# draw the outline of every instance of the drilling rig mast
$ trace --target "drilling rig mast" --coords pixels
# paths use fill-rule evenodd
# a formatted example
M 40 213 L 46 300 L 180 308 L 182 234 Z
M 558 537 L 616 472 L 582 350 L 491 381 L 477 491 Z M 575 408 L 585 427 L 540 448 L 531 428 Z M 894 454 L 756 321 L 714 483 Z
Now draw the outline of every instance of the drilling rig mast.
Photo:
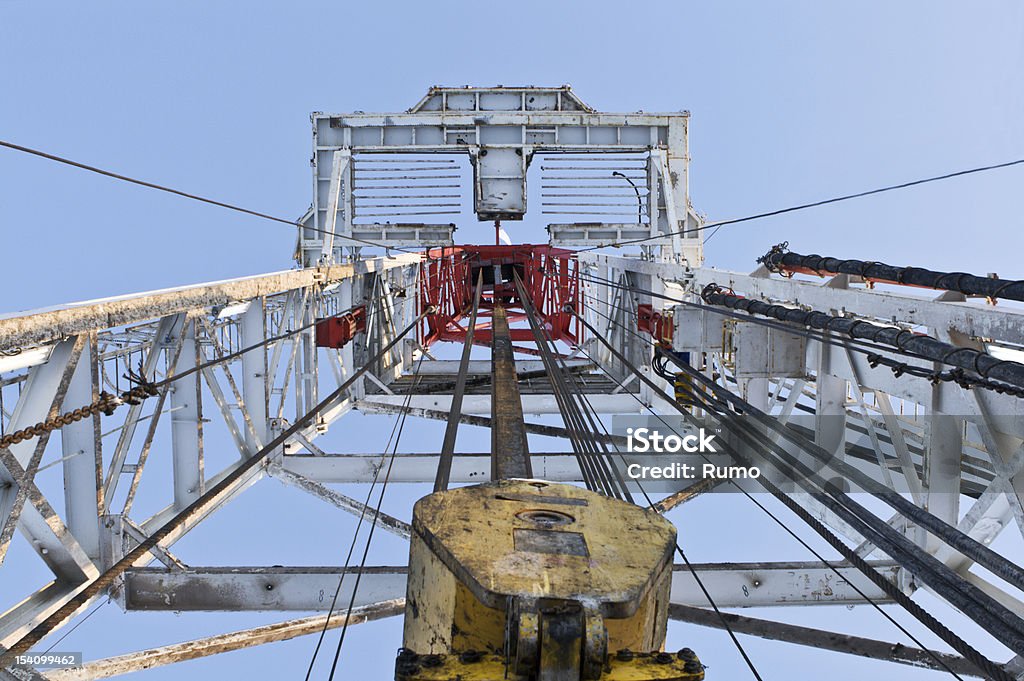
M 760 679 L 736 634 L 757 636 L 964 676 L 1024 679 L 1024 606 L 1013 591 L 1024 587 L 1024 570 L 988 546 L 1005 529 L 1024 530 L 1019 470 L 1024 463 L 1024 366 L 1011 358 L 1024 344 L 1024 312 L 994 302 L 1015 295 L 1021 285 L 920 270 L 910 282 L 888 265 L 773 252 L 749 275 L 704 266 L 705 224 L 689 198 L 688 113 L 602 113 L 585 104 L 569 87 L 434 88 L 405 113 L 313 114 L 313 200 L 297 224 L 296 269 L 0 316 L 0 564 L 19 530 L 53 577 L 0 617 L 0 678 L 65 680 L 103 678 L 389 617 L 405 618 L 398 656 L 380 665 L 401 681 L 704 679 L 704 662 L 738 652 Z M 311 495 L 409 543 L 408 565 L 270 566 L 211 567 L 175 555 L 174 543 L 253 485 L 272 477 Z M 275 611 L 315 615 L 44 672 L 17 659 L 106 597 L 133 611 Z M 699 494 L 729 488 L 761 510 L 768 495 L 802 524 L 789 561 L 696 563 L 686 558 L 686 525 L 677 528 L 665 515 Z M 725 613 L 722 609 L 862 605 L 902 606 L 956 654 Z M 724 448 L 698 465 L 758 468 L 759 479 L 644 479 L 629 472 L 668 465 L 676 454 L 628 451 L 624 433 L 605 424 L 612 415 L 657 421 L 678 435 L 714 431 Z M 317 441 L 331 430 L 347 431 L 352 412 L 444 421 L 444 442 L 419 443 L 413 452 L 331 453 Z M 1007 663 L 992 661 L 911 598 L 923 586 L 1014 654 Z M 718 650 L 665 650 L 668 621 L 727 630 Z M 380 511 L 385 488 L 419 483 L 434 485 L 406 519 Z M 135 514 L 135 501 L 156 457 L 171 461 L 158 512 Z M 545 243 L 500 243 L 501 225 L 514 237 L 527 215 L 527 197 L 551 218 Z M 459 427 L 491 428 L 490 452 L 459 451 Z M 62 468 L 62 500 L 35 482 L 51 457 Z M 336 491 L 336 483 L 368 485 L 366 502 Z M 813 533 L 835 551 L 826 558 L 800 538 Z M 887 505 L 884 518 L 858 502 L 862 492 Z M 238 456 L 209 455 L 211 442 L 231 443 Z M 561 451 L 536 451 L 538 437 L 559 439 Z M 925 297 L 898 287 L 906 283 L 939 291 Z M 468 208 L 483 225 L 451 220 Z M 445 359 L 446 343 L 459 347 L 459 359 Z M 473 358 L 473 347 L 490 349 L 489 360 Z M 826 275 L 824 285 L 792 275 Z

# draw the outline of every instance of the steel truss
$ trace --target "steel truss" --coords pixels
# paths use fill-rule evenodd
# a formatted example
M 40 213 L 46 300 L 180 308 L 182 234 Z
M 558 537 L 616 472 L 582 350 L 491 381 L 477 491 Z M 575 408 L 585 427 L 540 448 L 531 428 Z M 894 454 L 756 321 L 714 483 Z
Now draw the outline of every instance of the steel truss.
M 372 482 L 381 453 L 337 454 L 316 441 L 351 410 L 447 421 L 452 404 L 461 402 L 458 423 L 490 428 L 495 407 L 488 388 L 491 362 L 447 360 L 431 355 L 431 342 L 465 339 L 464 316 L 473 294 L 472 260 L 453 248 L 391 257 L 355 258 L 326 234 L 300 233 L 303 269 L 76 304 L 0 318 L 0 423 L 7 434 L 131 387 L 126 373 L 171 383 L 150 399 L 64 426 L 0 449 L 0 572 L 16 528 L 52 574 L 53 580 L 0 615 L 0 646 L 9 649 L 206 492 L 230 480 L 211 503 L 166 534 L 105 590 L 125 611 L 324 611 L 327 605 L 315 596 L 338 585 L 339 567 L 195 566 L 173 553 L 175 542 L 251 486 L 271 476 L 348 514 L 366 513 L 366 505 L 329 485 Z M 797 327 L 775 327 L 703 306 L 699 293 L 711 283 L 751 298 L 900 326 L 964 348 L 1024 347 L 1024 312 L 945 294 L 930 298 L 860 286 L 856 277 L 841 273 L 823 283 L 773 276 L 764 268 L 748 274 L 703 268 L 700 239 L 667 239 L 637 257 L 544 250 L 562 284 L 550 287 L 542 277 L 526 282 L 568 351 L 560 366 L 579 375 L 594 414 L 679 413 L 652 385 L 673 390 L 652 368 L 653 340 L 640 326 L 641 305 L 657 312 L 672 328 L 671 346 L 709 379 L 783 423 L 791 423 L 817 445 L 907 495 L 914 505 L 986 546 L 1012 525 L 1024 534 L 1024 400 L 875 367 L 845 337 L 803 335 Z M 519 147 L 540 153 L 643 152 L 647 222 L 552 226 L 553 246 L 582 246 L 637 232 L 652 236 L 697 224 L 684 187 L 686 157 L 684 116 L 598 114 L 564 89 L 436 89 L 410 112 L 390 118 L 374 115 L 316 116 L 316 194 L 308 223 L 329 232 L 384 240 L 390 247 L 450 245 L 450 230 L 355 223 L 359 156 L 393 152 L 470 153 L 477 161 L 510 162 Z M 694 574 L 677 565 L 672 577 L 672 618 L 702 626 L 721 627 L 696 583 L 698 576 L 721 608 L 889 604 L 891 595 L 846 563 L 834 570 L 797 552 L 791 562 L 696 564 Z M 319 632 L 323 614 L 87 663 L 82 669 L 41 673 L 20 667 L 0 672 L 8 678 L 92 679 Z M 730 620 L 737 631 L 820 648 L 970 675 L 977 670 L 963 658 L 738 616 Z M 1019 617 L 1024 605 L 1015 589 L 973 568 L 973 560 L 899 513 L 883 519 L 897 533 Z M 814 495 L 796 490 L 789 494 L 907 596 L 921 587 L 911 570 L 885 553 Z M 376 565 L 365 568 L 349 621 L 355 623 L 401 613 L 408 567 Z M 516 360 L 526 434 L 569 439 L 571 428 L 530 421 L 534 415 L 563 413 L 541 359 Z M 315 322 L 361 306 L 366 310 L 366 330 L 341 348 L 317 347 Z M 397 455 L 391 485 L 434 483 L 441 447 L 419 447 Z M 579 462 L 567 444 L 561 451 L 532 451 L 532 469 L 550 480 L 583 483 Z M 449 482 L 479 482 L 491 478 L 491 452 L 454 451 Z M 345 395 L 323 408 L 244 477 L 233 474 L 361 370 Z M 669 495 L 662 508 L 674 507 L 697 493 L 677 481 L 647 483 L 646 491 Z M 167 505 L 153 513 L 137 513 L 141 485 L 161 490 Z M 35 482 L 39 469 L 60 464 L 63 489 L 43 491 Z M 216 436 L 234 444 L 231 461 L 214 467 L 207 444 Z M 408 539 L 408 519 L 381 515 L 377 522 L 383 531 Z M 146 464 L 157 452 L 174 462 L 169 481 L 154 477 Z M 485 193 L 476 197 L 480 214 L 518 212 L 519 205 L 491 205 Z M 418 336 L 382 351 L 419 318 Z M 476 325 L 474 342 L 491 344 L 489 321 Z M 521 137 L 502 144 L 494 127 L 516 127 Z M 549 97 L 551 110 L 529 111 L 530 95 Z M 511 339 L 527 344 L 534 338 L 525 327 L 509 329 Z M 1007 673 L 1024 679 L 1024 657 L 1008 662 Z M 653 454 L 631 459 L 655 466 L 667 457 Z M 608 444 L 623 444 L 614 435 L 594 434 Z M 254 344 L 260 348 L 210 365 Z M 340 595 L 347 602 L 353 582 L 347 579 Z M 911 365 L 934 369 L 933 364 L 904 358 Z

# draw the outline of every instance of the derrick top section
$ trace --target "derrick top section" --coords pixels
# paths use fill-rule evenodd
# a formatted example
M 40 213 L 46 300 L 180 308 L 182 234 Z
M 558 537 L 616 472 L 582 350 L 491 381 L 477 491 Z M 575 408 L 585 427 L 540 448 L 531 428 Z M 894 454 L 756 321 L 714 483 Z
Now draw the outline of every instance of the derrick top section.
M 553 88 L 528 86 L 522 87 L 507 87 L 499 85 L 495 87 L 483 88 L 464 86 L 460 88 L 437 86 L 431 87 L 427 94 L 413 107 L 408 110 L 408 113 L 442 111 L 570 111 L 596 113 L 595 109 L 587 105 L 574 93 L 569 85 Z
M 393 113 L 313 113 L 314 202 L 302 223 L 299 260 L 307 266 L 342 259 L 346 246 L 354 257 L 367 243 L 388 248 L 419 248 L 454 245 L 455 220 L 470 210 L 477 221 L 520 221 L 526 218 L 528 201 L 539 202 L 541 215 L 557 215 L 559 222 L 546 225 L 553 245 L 572 247 L 616 244 L 640 238 L 651 254 L 697 266 L 702 258 L 702 241 L 687 230 L 700 219 L 691 208 L 688 193 L 688 113 L 606 113 L 589 106 L 568 87 L 500 87 L 433 87 L 412 109 Z M 528 180 L 540 183 L 540 195 L 528 193 Z M 478 243 L 486 239 L 469 233 L 461 241 Z

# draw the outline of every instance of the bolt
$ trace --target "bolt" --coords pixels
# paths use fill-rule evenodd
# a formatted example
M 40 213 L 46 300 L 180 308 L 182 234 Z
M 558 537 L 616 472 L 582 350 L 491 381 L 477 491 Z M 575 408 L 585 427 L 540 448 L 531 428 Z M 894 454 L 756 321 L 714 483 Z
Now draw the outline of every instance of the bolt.
M 695 673 L 699 672 L 703 670 L 703 665 L 699 661 L 695 659 L 691 659 L 686 661 L 684 665 L 684 672 L 691 673 Z
M 402 660 L 414 660 L 418 657 L 416 653 L 411 649 L 405 648 L 399 648 L 397 654 L 397 659 Z
M 467 664 L 472 664 L 481 660 L 483 656 L 483 653 L 470 649 L 461 653 L 459 658 L 462 663 Z
M 618 651 L 616 655 L 616 659 L 623 662 L 628 661 L 632 661 L 635 656 L 633 652 L 627 648 Z
M 269 583 L 265 585 L 265 589 L 268 591 L 272 591 L 274 589 L 274 585 L 270 583 Z
M 672 663 L 673 659 L 672 655 L 666 652 L 657 652 L 654 656 L 654 660 L 659 664 L 667 664 Z
M 422 658 L 422 663 L 424 667 L 431 668 L 435 668 L 443 665 L 443 658 L 437 654 L 428 654 Z
M 677 653 L 678 658 L 682 660 L 692 659 L 696 659 L 696 654 L 692 649 L 688 648 L 681 648 Z

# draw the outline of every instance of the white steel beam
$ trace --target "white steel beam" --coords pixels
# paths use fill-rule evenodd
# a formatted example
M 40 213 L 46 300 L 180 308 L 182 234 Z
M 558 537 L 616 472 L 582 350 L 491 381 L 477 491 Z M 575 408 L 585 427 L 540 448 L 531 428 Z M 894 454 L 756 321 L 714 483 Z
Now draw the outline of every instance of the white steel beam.
M 329 608 L 341 577 L 345 574 L 337 602 L 346 604 L 350 601 L 359 569 L 351 566 L 346 572 L 334 567 L 299 567 L 293 568 L 265 567 L 229 567 L 225 568 L 191 568 L 184 571 L 173 571 L 156 568 L 133 569 L 125 573 L 125 606 L 127 610 L 192 611 L 325 611 Z M 381 601 L 404 598 L 406 591 L 406 567 L 363 567 L 355 602 L 358 607 Z
M 348 625 L 352 625 L 402 614 L 404 610 L 404 597 L 353 608 L 351 613 L 336 613 L 331 616 L 317 615 L 209 637 L 89 662 L 80 667 L 56 670 L 48 673 L 45 678 L 51 681 L 87 681 L 115 676 L 180 662 L 290 639 Z
M 247 428 L 245 433 L 246 441 L 249 451 L 256 452 L 269 440 L 268 405 L 269 403 L 267 349 L 264 345 L 242 355 L 242 394 L 245 408 L 252 423 L 253 433 Z M 241 343 L 243 347 L 249 347 L 261 342 L 268 336 L 265 315 L 265 297 L 256 297 L 241 318 Z
M 31 347 L 88 331 L 105 329 L 198 309 L 229 305 L 235 302 L 306 287 L 317 283 L 324 284 L 371 272 L 377 272 L 419 263 L 419 254 L 401 254 L 391 257 L 380 257 L 346 264 L 273 273 L 82 302 L 50 308 L 0 315 L 0 347 Z
M 374 522 L 383 529 L 406 539 L 410 538 L 411 528 L 409 524 L 388 514 L 370 507 L 364 503 L 333 490 L 320 483 L 278 466 L 269 469 L 272 476 L 286 483 L 313 495 L 345 511 L 364 519 L 368 522 Z M 385 458 L 381 455 L 380 462 Z
M 838 567 L 838 573 L 818 562 L 806 563 L 693 564 L 695 569 L 717 605 L 721 607 L 746 607 L 862 604 L 867 602 L 852 588 L 853 583 L 876 604 L 889 602 L 888 596 L 853 567 Z M 675 565 L 672 580 L 671 602 L 702 607 L 708 605 L 707 598 L 699 588 L 692 574 L 684 566 Z M 873 566 L 891 581 L 898 584 L 899 566 L 892 562 L 874 562 Z
M 53 581 L 46 585 L 0 615 L 0 647 L 7 648 L 55 611 L 85 585 L 77 586 L 62 582 Z
M 382 458 L 381 454 L 333 454 L 326 456 L 289 454 L 281 457 L 281 467 L 285 470 L 321 483 L 368 483 L 372 481 Z M 583 482 L 576 454 L 569 452 L 533 452 L 530 457 L 536 478 L 556 482 Z M 398 453 L 388 483 L 426 483 L 434 481 L 440 455 L 433 453 Z M 451 482 L 479 483 L 490 481 L 490 452 L 461 453 L 455 452 L 453 460 Z M 681 462 L 680 455 L 671 453 L 643 454 L 623 454 L 626 462 L 651 467 L 665 467 Z M 642 483 L 644 490 L 650 493 L 675 493 L 692 481 L 665 479 L 645 479 Z M 735 462 L 725 455 L 713 455 L 708 459 L 716 465 L 730 465 Z M 620 470 L 624 464 L 616 455 L 611 461 Z M 640 489 L 628 478 L 627 483 L 636 493 Z M 694 465 L 705 463 L 703 459 L 693 458 Z
M 100 418 L 98 414 L 90 418 L 64 426 L 61 431 L 64 485 L 65 515 L 68 528 L 88 555 L 97 560 L 100 554 L 99 518 L 102 511 L 102 469 L 101 440 L 99 430 Z M 95 339 L 87 341 L 64 398 L 64 404 L 72 408 L 93 403 L 98 397 L 98 388 L 94 356 L 96 349 Z
M 417 373 L 421 375 L 458 375 L 460 367 L 460 360 L 438 360 L 424 359 L 416 365 Z M 472 375 L 489 375 L 491 370 L 490 360 L 469 360 L 467 374 Z M 530 360 L 516 359 L 516 368 L 518 373 L 531 373 L 545 370 L 540 360 Z M 594 365 L 589 360 L 581 359 L 566 359 L 564 364 L 570 368 L 581 368 Z
M 190 568 L 184 571 L 150 568 L 129 570 L 125 576 L 125 606 L 130 610 L 188 611 L 247 611 L 252 610 L 327 611 L 340 578 L 345 573 L 339 602 L 348 602 L 358 568 L 311 567 L 218 567 L 214 568 Z M 751 607 L 862 604 L 866 602 L 850 585 L 855 584 L 876 603 L 887 603 L 887 596 L 852 567 L 839 567 L 839 575 L 818 563 L 767 563 L 694 564 L 694 569 L 720 607 L 731 608 Z M 364 568 L 356 601 L 357 605 L 405 596 L 406 566 L 374 566 Z M 708 600 L 685 565 L 673 565 L 671 603 L 706 607 Z M 895 582 L 900 568 L 893 562 L 873 562 L 873 566 Z
M 171 438 L 174 505 L 182 509 L 201 495 L 203 486 L 203 435 L 200 375 L 194 372 L 171 383 Z M 181 349 L 175 369 L 175 374 L 180 374 L 196 366 L 199 359 L 194 320 L 182 315 L 179 323 L 186 325 Z
M 26 503 L 18 518 L 11 519 L 19 487 L 18 482 L 25 477 L 25 470 L 35 451 L 38 438 L 32 438 L 8 448 L 0 448 L 0 487 L 7 490 L 0 497 L 0 526 L 6 525 L 9 519 L 16 520 L 19 528 L 36 551 L 58 578 L 77 583 L 96 574 L 96 569 L 87 553 L 62 521 L 31 479 L 24 482 L 27 489 Z M 9 431 L 15 431 L 45 420 L 55 407 L 59 409 L 63 402 L 58 390 L 66 376 L 70 380 L 69 363 L 77 359 L 76 337 L 57 344 L 46 363 L 33 367 L 9 422 Z
M 410 397 L 406 395 L 376 395 L 368 396 L 362 400 L 361 404 L 376 405 L 399 408 L 406 404 L 413 409 L 422 409 L 447 411 L 451 409 L 452 396 L 439 394 L 435 395 L 414 395 Z M 644 410 L 643 405 L 631 394 L 606 395 L 602 394 L 587 394 L 587 400 L 597 414 L 626 414 L 639 413 Z M 533 394 L 522 394 L 523 414 L 560 414 L 554 395 Z M 491 411 L 491 395 L 465 395 L 463 399 L 462 414 L 489 415 Z
M 764 276 L 756 276 L 710 268 L 699 268 L 693 271 L 692 283 L 697 292 L 710 282 L 732 288 L 745 295 L 763 297 L 775 300 L 786 300 L 820 310 L 844 310 L 880 319 L 889 319 L 933 329 L 953 329 L 971 337 L 994 338 L 1017 344 L 1024 344 L 1024 310 L 962 302 L 930 299 L 885 291 L 857 288 L 844 289 L 824 286 L 816 282 Z M 676 272 L 672 279 L 682 279 Z
M 980 673 L 975 666 L 960 656 L 907 646 L 903 644 L 858 637 L 831 631 L 748 617 L 731 613 L 716 613 L 712 610 L 672 604 L 669 610 L 670 619 L 718 629 L 729 628 L 732 632 L 756 636 L 761 638 L 837 652 L 938 671 L 951 671 L 962 676 L 978 677 Z

